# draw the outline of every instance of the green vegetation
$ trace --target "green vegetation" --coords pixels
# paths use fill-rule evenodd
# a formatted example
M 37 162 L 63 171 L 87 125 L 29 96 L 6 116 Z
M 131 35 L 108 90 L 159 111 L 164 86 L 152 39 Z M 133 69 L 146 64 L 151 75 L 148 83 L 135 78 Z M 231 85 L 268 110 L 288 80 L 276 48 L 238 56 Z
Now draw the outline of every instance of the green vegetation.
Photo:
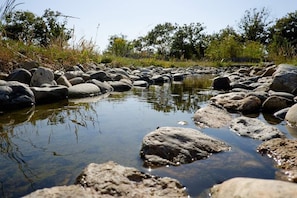
M 108 48 L 100 54 L 96 49 L 96 43 L 83 39 L 71 45 L 71 39 L 74 34 L 73 29 L 67 29 L 67 19 L 72 16 L 66 16 L 57 11 L 45 10 L 43 16 L 36 16 L 33 12 L 16 10 L 18 4 L 13 0 L 6 0 L 0 7 L 0 71 L 6 71 L 11 70 L 14 63 L 25 61 L 35 61 L 54 68 L 67 67 L 75 64 L 100 63 L 106 63 L 112 66 L 148 66 L 153 65 L 165 67 L 176 67 L 196 65 L 217 66 L 228 66 L 234 64 L 254 64 L 266 61 L 283 62 L 297 64 L 297 11 L 274 21 L 270 20 L 269 13 L 265 8 L 260 10 L 254 9 L 246 11 L 236 27 L 227 27 L 212 35 L 207 35 L 203 26 L 199 22 L 181 25 L 168 23 L 158 24 L 144 36 L 129 41 L 125 35 L 110 35 Z

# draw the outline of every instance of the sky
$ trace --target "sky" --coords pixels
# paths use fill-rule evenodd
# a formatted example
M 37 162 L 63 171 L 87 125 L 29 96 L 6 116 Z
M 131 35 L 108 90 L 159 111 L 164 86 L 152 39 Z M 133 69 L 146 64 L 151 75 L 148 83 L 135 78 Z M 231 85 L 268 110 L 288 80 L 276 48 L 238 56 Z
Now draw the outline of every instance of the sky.
M 255 8 L 259 10 L 266 8 L 269 12 L 272 20 L 286 16 L 288 13 L 297 11 L 297 4 L 295 0 L 145 0 L 73 0 L 17 0 L 16 3 L 23 3 L 15 8 L 18 10 L 29 11 L 39 16 L 43 14 L 45 9 L 49 8 L 54 11 L 58 11 L 65 15 L 75 17 L 73 18 L 68 18 L 67 28 L 74 28 L 74 37 L 71 42 L 76 43 L 82 40 L 92 41 L 100 52 L 105 50 L 108 44 L 108 39 L 113 35 L 125 35 L 128 40 L 132 40 L 145 35 L 157 25 L 167 22 L 180 25 L 195 23 L 201 23 L 205 28 L 205 33 L 210 34 L 215 33 L 228 26 L 237 27 L 240 20 L 244 15 L 245 11 Z

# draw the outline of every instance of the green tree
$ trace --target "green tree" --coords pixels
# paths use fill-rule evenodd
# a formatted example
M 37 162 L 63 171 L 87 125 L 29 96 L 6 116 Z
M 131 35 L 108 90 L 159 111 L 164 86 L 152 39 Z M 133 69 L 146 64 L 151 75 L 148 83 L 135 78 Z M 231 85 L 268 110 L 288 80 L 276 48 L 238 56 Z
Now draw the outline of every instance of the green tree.
M 116 56 L 126 57 L 127 56 L 131 53 L 132 49 L 132 45 L 131 44 L 126 38 L 126 36 L 122 35 L 112 35 L 114 36 L 110 36 L 109 40 L 109 44 L 107 48 L 107 53 L 109 53 Z
M 59 40 L 60 44 L 64 45 L 71 37 L 72 30 L 66 29 L 67 20 L 67 16 L 62 15 L 60 12 L 55 12 L 47 9 L 41 17 L 37 16 L 31 12 L 27 11 L 14 11 L 10 12 L 5 15 L 5 20 L 3 26 L 4 31 L 5 35 L 8 39 L 16 40 L 20 40 L 26 44 L 32 44 L 44 46 L 46 47 L 50 45 L 50 44 Z M 65 20 L 63 22 L 59 22 L 59 18 L 64 17 Z
M 267 41 L 269 34 L 269 27 L 272 22 L 269 18 L 270 18 L 270 14 L 266 8 L 262 8 L 260 11 L 255 8 L 251 10 L 246 10 L 244 15 L 241 19 L 238 25 L 241 32 L 242 37 L 243 41 L 257 41 L 263 44 L 267 43 Z
M 176 58 L 195 59 L 204 57 L 205 43 L 205 34 L 203 33 L 204 27 L 199 23 L 192 23 L 188 25 L 179 26 L 172 39 L 172 43 L 170 51 L 171 56 L 175 57 Z
M 291 13 L 289 13 L 284 17 L 277 20 L 274 26 L 271 27 L 270 41 L 269 50 L 270 53 L 277 56 L 281 56 L 291 58 L 297 55 L 297 11 Z

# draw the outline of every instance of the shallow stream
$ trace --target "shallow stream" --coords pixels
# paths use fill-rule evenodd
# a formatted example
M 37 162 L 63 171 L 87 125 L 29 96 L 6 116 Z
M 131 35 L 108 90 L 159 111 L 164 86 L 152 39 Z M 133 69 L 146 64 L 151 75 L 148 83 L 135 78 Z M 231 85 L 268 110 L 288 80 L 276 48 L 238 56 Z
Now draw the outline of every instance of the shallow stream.
M 196 110 L 206 105 L 208 100 L 214 93 L 210 90 L 203 88 L 202 84 L 190 82 L 158 85 L 152 85 L 148 89 L 134 88 L 130 91 L 121 93 L 114 93 L 95 98 L 64 101 L 54 104 L 38 106 L 28 109 L 1 114 L 0 117 L 0 197 L 19 197 L 27 194 L 37 189 L 59 185 L 71 185 L 83 169 L 90 163 L 102 163 L 112 160 L 124 166 L 134 167 L 142 171 L 161 176 L 168 176 L 179 180 L 187 189 L 191 197 L 207 197 L 207 189 L 212 186 L 225 180 L 234 177 L 275 178 L 275 168 L 272 160 L 256 152 L 256 148 L 262 142 L 255 140 L 238 136 L 227 128 L 219 129 L 198 129 L 193 122 L 192 118 Z M 187 127 L 200 130 L 213 137 L 223 140 L 233 147 L 231 151 L 212 155 L 207 159 L 176 167 L 166 167 L 149 170 L 143 167 L 139 155 L 142 139 L 146 134 L 160 126 Z M 260 114 L 255 116 L 267 123 L 276 125 L 290 138 L 290 134 L 287 130 L 284 123 L 268 116 Z

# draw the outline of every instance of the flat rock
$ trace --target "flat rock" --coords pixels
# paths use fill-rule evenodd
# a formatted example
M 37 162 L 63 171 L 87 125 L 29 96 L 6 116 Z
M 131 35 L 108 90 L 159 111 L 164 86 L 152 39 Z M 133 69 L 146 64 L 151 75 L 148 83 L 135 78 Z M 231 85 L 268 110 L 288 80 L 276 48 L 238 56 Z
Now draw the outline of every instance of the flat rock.
M 34 94 L 36 103 L 38 104 L 45 103 L 50 103 L 55 102 L 61 100 L 67 99 L 68 95 L 68 90 L 66 86 L 50 86 L 48 87 L 30 87 Z
M 202 108 L 196 111 L 194 115 L 194 121 L 197 126 L 201 128 L 219 128 L 228 125 L 229 123 L 232 119 L 231 115 L 225 110 L 221 108 L 219 108 L 213 105 L 209 105 L 207 106 Z
M 284 137 L 284 135 L 280 130 L 273 126 L 268 125 L 258 119 L 254 118 L 250 118 L 242 116 L 236 118 L 231 121 L 230 126 L 231 130 L 239 135 L 256 139 L 264 141 L 268 140 L 273 138 Z
M 100 94 L 101 92 L 99 87 L 94 84 L 90 83 L 81 83 L 83 84 L 79 84 L 69 87 L 68 90 L 68 94 L 69 98 L 78 98 L 87 97 L 96 96 Z
M 143 173 L 134 168 L 128 167 L 124 167 L 113 162 L 109 162 L 102 164 L 98 164 L 92 163 L 87 166 L 80 175 L 77 179 L 76 183 L 86 188 L 91 188 L 96 190 L 98 197 L 106 196 L 109 197 L 188 197 L 184 187 L 177 180 L 170 178 L 166 177 L 162 178 Z
M 215 186 L 211 188 L 211 197 L 214 198 L 280 198 L 284 197 L 291 198 L 296 197 L 297 193 L 297 184 L 292 183 L 283 181 L 273 180 L 262 179 L 246 178 L 233 178 L 226 181 L 221 184 Z
M 297 146 L 296 148 L 297 143 L 297 139 L 289 139 L 277 138 L 262 143 L 257 149 L 259 153 L 264 154 L 266 154 L 272 158 L 277 162 L 278 167 L 286 170 L 295 169 L 297 168 Z
M 169 127 L 162 127 L 153 131 L 148 134 L 143 138 L 142 145 L 140 153 L 141 157 L 144 161 L 144 167 L 156 167 L 170 165 L 174 165 L 174 166 L 182 164 L 190 163 L 194 161 L 207 158 L 210 154 L 219 152 L 223 151 L 227 151 L 231 148 L 225 143 L 208 136 L 197 130 L 189 128 Z

